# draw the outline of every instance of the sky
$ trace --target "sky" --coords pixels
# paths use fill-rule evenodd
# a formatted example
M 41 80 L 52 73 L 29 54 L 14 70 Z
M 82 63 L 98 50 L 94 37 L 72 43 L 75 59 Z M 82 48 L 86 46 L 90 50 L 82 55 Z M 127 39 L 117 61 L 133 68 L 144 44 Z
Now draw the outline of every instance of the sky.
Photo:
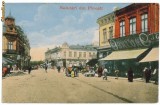
M 130 4 L 131 3 L 6 3 L 5 6 L 5 15 L 8 16 L 10 11 L 12 15 L 15 19 L 15 24 L 21 26 L 28 38 L 30 43 L 32 60 L 35 59 L 43 60 L 44 58 L 44 52 L 49 48 L 54 48 L 55 46 L 59 46 L 65 42 L 66 42 L 70 45 L 76 44 L 83 45 L 94 43 L 98 43 L 99 39 L 98 29 L 99 27 L 97 23 L 96 22 L 98 18 L 114 11 L 112 10 L 116 7 L 122 8 Z M 43 57 L 41 56 L 37 56 L 36 58 L 37 53 L 35 53 L 36 51 L 40 52 Z M 92 7 L 92 9 L 88 9 L 88 7 Z M 99 8 L 101 9 L 96 9 L 94 8 Z M 66 8 L 70 8 L 71 9 L 66 9 Z

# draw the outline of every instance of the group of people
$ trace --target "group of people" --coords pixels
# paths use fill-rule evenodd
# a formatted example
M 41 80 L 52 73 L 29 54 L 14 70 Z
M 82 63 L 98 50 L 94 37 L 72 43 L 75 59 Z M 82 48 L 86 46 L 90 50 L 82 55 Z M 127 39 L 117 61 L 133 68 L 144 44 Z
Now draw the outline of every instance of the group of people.
M 151 67 L 149 68 L 145 67 L 144 71 L 143 69 L 144 74 L 144 78 L 146 83 L 150 83 L 149 82 L 152 76 L 155 81 L 155 84 L 158 84 L 158 71 L 156 67 L 152 73 L 151 71 Z M 107 74 L 109 73 L 107 69 L 108 68 L 104 68 L 101 66 L 99 66 L 97 70 L 98 77 L 104 76 L 103 77 L 103 79 L 107 80 Z M 133 69 L 130 67 L 127 72 L 126 74 L 128 79 L 128 82 L 133 82 L 134 74 Z M 114 72 L 116 77 L 115 79 L 118 79 L 119 70 L 116 69 Z
M 97 71 L 98 77 L 104 76 L 103 77 L 103 81 L 104 79 L 107 80 L 107 76 L 109 73 L 109 72 L 107 68 L 103 68 L 102 66 L 99 66 Z M 118 71 L 116 68 L 115 73 L 116 78 L 114 79 L 118 79 L 118 77 L 119 69 Z
M 146 83 L 150 83 L 149 82 L 152 76 L 155 82 L 155 84 L 158 84 L 158 69 L 156 67 L 152 73 L 151 68 L 152 67 L 147 68 L 146 66 L 143 71 L 143 78 L 144 78 Z
M 9 76 L 11 72 L 9 71 L 13 70 L 12 66 L 8 65 L 6 67 L 5 65 L 2 69 L 2 76 L 4 77 L 8 74 Z
M 145 82 L 148 83 L 150 81 L 151 77 L 151 75 L 155 75 L 155 83 L 158 83 L 158 72 L 157 74 L 158 70 L 156 69 L 152 72 L 154 73 L 151 73 L 151 69 L 146 67 L 145 68 L 144 70 L 143 70 Z M 78 67 L 77 67 L 73 65 L 71 67 L 65 68 L 64 68 L 66 76 L 75 77 L 79 76 L 78 75 L 78 71 L 79 73 Z M 106 68 L 101 67 L 103 66 L 97 66 L 96 69 L 98 71 L 96 71 L 98 75 L 98 77 L 102 77 L 103 75 L 103 81 L 104 79 L 107 80 L 107 76 L 109 73 L 108 69 Z M 132 68 L 130 67 L 127 72 L 126 74 L 128 79 L 128 82 L 133 82 L 134 74 Z M 114 78 L 117 79 L 118 79 L 119 70 L 117 69 L 116 68 L 114 72 L 116 77 Z M 60 72 L 61 67 L 59 66 L 57 66 L 58 73 L 59 72 Z M 45 65 L 45 70 L 47 74 L 47 65 Z M 31 70 L 29 67 L 29 75 Z
M 151 67 L 147 68 L 146 66 L 143 71 L 143 79 L 145 79 L 145 82 L 148 83 L 150 82 L 151 78 L 151 77 L 155 77 L 153 79 L 155 82 L 155 84 L 158 84 L 158 71 L 156 67 L 153 72 L 152 74 Z M 127 76 L 128 76 L 128 80 L 129 82 L 133 82 L 133 80 L 134 74 L 132 69 L 131 67 L 128 71 Z
M 78 71 L 79 73 L 78 68 L 79 67 L 77 67 L 73 65 L 72 64 L 72 68 L 71 66 L 66 68 L 65 71 L 66 76 L 71 77 L 78 77 Z

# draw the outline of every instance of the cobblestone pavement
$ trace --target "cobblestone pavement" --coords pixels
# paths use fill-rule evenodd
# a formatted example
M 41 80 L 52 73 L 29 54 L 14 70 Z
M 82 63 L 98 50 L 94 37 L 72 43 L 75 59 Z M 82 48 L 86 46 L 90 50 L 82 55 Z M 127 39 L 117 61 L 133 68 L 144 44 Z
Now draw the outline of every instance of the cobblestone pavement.
M 139 79 L 135 79 L 132 83 L 127 81 L 127 78 L 119 78 L 118 80 L 113 77 L 108 77 L 108 80 L 103 80 L 102 78 L 96 77 L 85 77 L 81 74 L 77 77 L 73 78 L 65 76 L 64 72 L 58 73 L 57 70 L 49 69 L 47 74 L 44 69 L 41 69 L 37 70 L 33 70 L 30 75 L 26 72 L 26 75 L 15 76 L 11 76 L 3 78 L 2 81 L 2 102 L 5 103 L 154 103 L 158 102 L 158 85 L 156 85 L 152 83 L 145 83 L 143 80 Z

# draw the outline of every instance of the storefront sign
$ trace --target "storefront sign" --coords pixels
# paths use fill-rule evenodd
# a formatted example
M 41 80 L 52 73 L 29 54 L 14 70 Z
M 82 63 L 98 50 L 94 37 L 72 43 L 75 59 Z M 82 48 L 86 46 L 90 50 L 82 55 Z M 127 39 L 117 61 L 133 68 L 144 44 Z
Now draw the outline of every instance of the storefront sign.
M 113 50 L 118 50 L 127 49 L 142 48 L 150 47 L 151 46 L 156 44 L 154 43 L 158 43 L 159 39 L 159 33 L 150 34 L 142 33 L 138 35 L 131 35 L 124 37 L 112 39 L 109 40 L 109 42 Z

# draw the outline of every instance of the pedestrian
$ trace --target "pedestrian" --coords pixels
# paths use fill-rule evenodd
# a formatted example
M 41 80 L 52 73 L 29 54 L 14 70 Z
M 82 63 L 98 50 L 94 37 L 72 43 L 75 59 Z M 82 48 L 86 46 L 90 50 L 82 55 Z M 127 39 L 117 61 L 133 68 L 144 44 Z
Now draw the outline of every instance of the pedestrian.
M 83 68 L 82 63 L 80 63 L 79 66 L 79 71 L 80 73 Z
M 2 72 L 2 76 L 5 77 L 7 73 L 7 67 L 5 65 L 2 70 L 4 70 Z
M 60 73 L 61 66 L 60 68 L 59 64 L 57 67 L 58 73 Z
M 45 70 L 47 74 L 47 69 L 48 67 L 46 63 L 45 66 Z
M 145 77 L 145 72 L 147 69 L 147 67 L 144 67 L 143 72 L 143 74 L 142 79 L 145 80 L 146 76 Z
M 115 70 L 115 71 L 116 78 L 114 79 L 118 79 L 118 76 L 119 70 Z
M 104 79 L 107 80 L 107 74 L 109 73 L 107 69 L 105 68 L 104 67 L 103 74 L 104 75 L 103 79 L 104 81 Z
M 145 71 L 145 77 L 146 83 L 149 83 L 151 76 L 151 69 L 147 68 Z
M 128 71 L 128 82 L 133 82 L 133 72 L 131 66 Z
M 28 69 L 28 74 L 32 73 L 31 72 L 31 66 L 29 66 Z
M 7 74 L 10 75 L 11 66 L 9 65 L 7 65 Z
M 72 70 L 71 73 L 71 77 L 74 78 L 75 77 L 74 70 Z
M 153 76 L 153 78 L 155 82 L 155 84 L 158 84 L 158 70 L 159 69 L 155 68 L 152 74 Z
M 102 66 L 99 66 L 98 69 L 98 77 L 101 77 L 102 75 L 103 70 Z
M 78 71 L 76 66 L 73 67 L 74 75 L 76 77 L 78 77 Z

